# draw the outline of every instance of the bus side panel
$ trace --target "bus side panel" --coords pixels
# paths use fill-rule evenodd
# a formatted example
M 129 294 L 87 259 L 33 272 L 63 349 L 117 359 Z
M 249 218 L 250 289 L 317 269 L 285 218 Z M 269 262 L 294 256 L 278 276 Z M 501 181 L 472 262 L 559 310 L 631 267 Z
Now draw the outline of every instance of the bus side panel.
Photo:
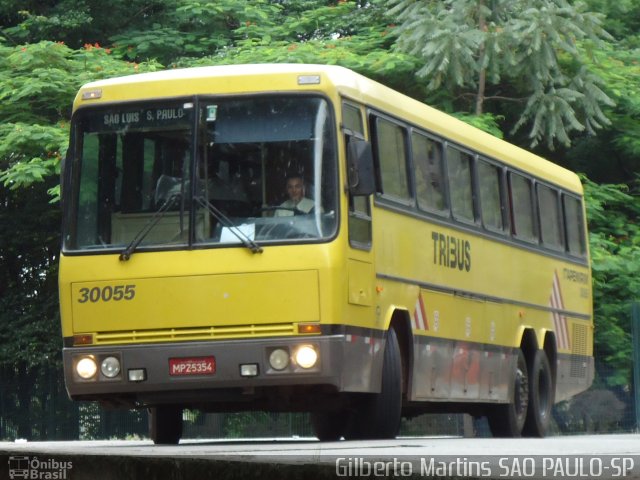
M 591 351 L 592 331 L 588 266 L 540 253 L 536 248 L 474 234 L 470 231 L 429 222 L 379 206 L 375 212 L 376 224 L 386 227 L 376 231 L 375 239 L 378 250 L 376 265 L 378 279 L 385 287 L 377 299 L 384 312 L 392 305 L 412 312 L 413 344 L 414 355 L 409 397 L 414 400 L 501 402 L 507 399 L 511 362 L 526 329 L 535 331 L 538 348 L 543 348 L 547 331 L 555 334 L 559 362 L 557 370 L 557 398 L 561 399 L 588 388 L 593 374 Z M 419 286 L 421 295 L 406 293 Z
M 515 358 L 513 349 L 460 341 L 443 340 L 426 336 L 416 336 L 414 342 L 415 360 L 410 400 L 448 401 L 497 402 L 507 401 L 509 392 L 510 366 Z

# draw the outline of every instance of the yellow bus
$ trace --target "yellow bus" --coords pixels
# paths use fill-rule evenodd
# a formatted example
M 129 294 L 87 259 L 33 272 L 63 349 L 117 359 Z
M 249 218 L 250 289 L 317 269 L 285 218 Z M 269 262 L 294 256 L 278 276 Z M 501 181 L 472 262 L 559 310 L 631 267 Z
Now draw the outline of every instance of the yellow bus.
M 282 64 L 203 67 L 143 74 L 90 83 L 81 88 L 75 100 L 69 151 L 63 170 L 63 239 L 59 280 L 66 386 L 71 399 L 97 401 L 107 406 L 149 409 L 150 437 L 157 443 L 177 443 L 181 437 L 183 408 L 217 412 L 256 410 L 308 412 L 319 440 L 395 438 L 402 418 L 429 412 L 464 412 L 487 417 L 494 436 L 544 436 L 553 404 L 588 388 L 593 380 L 591 280 L 582 189 L 577 175 L 340 66 Z

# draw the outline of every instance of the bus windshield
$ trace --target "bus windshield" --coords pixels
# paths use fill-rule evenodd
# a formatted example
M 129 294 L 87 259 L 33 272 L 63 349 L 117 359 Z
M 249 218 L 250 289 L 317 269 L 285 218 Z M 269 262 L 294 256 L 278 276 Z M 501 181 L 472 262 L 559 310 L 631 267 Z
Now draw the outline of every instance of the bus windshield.
M 337 226 L 337 182 L 335 134 L 329 104 L 319 96 L 270 95 L 227 98 L 204 97 L 157 102 L 111 105 L 105 108 L 81 109 L 74 118 L 69 201 L 71 209 L 64 238 L 65 250 L 130 249 L 133 243 L 137 249 L 176 248 L 319 241 L 334 237 Z

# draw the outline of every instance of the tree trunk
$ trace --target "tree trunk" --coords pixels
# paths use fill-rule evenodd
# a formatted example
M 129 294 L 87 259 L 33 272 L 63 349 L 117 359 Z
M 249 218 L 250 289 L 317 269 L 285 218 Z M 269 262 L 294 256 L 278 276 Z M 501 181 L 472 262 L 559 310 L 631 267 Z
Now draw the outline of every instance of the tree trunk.
M 478 85 L 475 106 L 475 114 L 480 116 L 483 112 L 483 105 L 485 96 L 486 80 L 486 68 L 484 64 L 486 55 L 486 47 L 484 39 L 483 40 L 479 47 L 478 54 L 478 64 L 479 68 Z M 478 28 L 483 34 L 487 32 L 486 20 L 484 11 L 485 5 L 485 0 L 478 0 Z
M 478 89 L 476 97 L 475 112 L 476 115 L 482 115 L 483 111 L 483 106 L 485 90 L 486 78 L 486 69 L 481 67 L 479 74 L 478 85 Z M 484 56 L 484 46 L 481 47 L 481 58 L 485 57 Z

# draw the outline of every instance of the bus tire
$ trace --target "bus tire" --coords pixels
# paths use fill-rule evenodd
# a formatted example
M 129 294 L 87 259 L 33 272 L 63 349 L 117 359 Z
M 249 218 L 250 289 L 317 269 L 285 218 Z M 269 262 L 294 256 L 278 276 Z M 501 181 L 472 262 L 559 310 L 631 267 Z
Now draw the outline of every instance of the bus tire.
M 530 437 L 544 437 L 548 428 L 551 417 L 551 411 L 554 403 L 555 393 L 555 388 L 548 358 L 544 350 L 537 350 L 534 355 L 529 374 L 529 406 L 526 419 L 523 430 L 523 436 Z
M 178 444 L 182 434 L 182 408 L 174 406 L 159 406 L 149 408 L 148 421 L 149 419 L 149 435 L 155 444 L 160 444 L 173 445 Z
M 351 413 L 344 436 L 347 440 L 376 439 L 392 439 L 396 437 L 400 427 L 402 404 L 402 361 L 396 331 L 392 328 L 388 330 L 385 346 L 383 361 L 381 388 L 380 393 L 372 394 L 362 394 Z
M 310 415 L 310 419 L 314 432 L 319 440 L 323 442 L 335 441 L 339 441 L 343 435 L 346 427 L 347 416 L 346 412 L 341 410 L 342 411 L 322 412 L 312 412 Z
M 509 403 L 495 405 L 491 407 L 487 415 L 491 431 L 494 437 L 520 437 L 527 417 L 529 398 L 529 384 L 527 364 L 524 354 L 521 349 L 518 349 L 517 360 L 513 376 L 512 394 Z

